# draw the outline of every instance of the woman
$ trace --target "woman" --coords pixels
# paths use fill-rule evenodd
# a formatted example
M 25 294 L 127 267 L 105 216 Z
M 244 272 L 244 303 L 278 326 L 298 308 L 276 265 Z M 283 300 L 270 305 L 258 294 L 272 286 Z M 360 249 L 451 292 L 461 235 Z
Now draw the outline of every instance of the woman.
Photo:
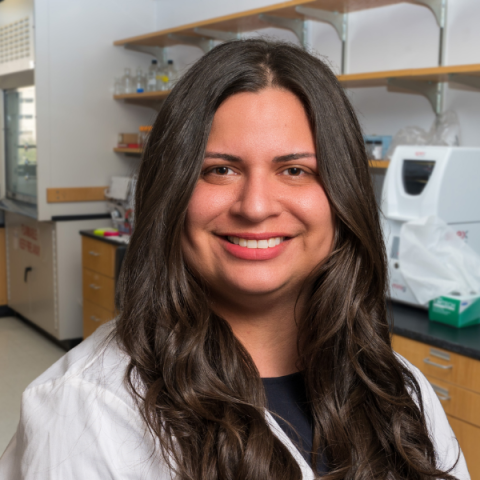
M 37 380 L 24 392 L 21 424 L 0 465 L 1 479 L 153 478 L 206 479 L 311 479 L 317 475 L 330 479 L 469 479 L 464 459 L 437 398 L 421 373 L 391 350 L 385 303 L 386 268 L 383 242 L 361 132 L 352 108 L 332 72 L 320 61 L 297 47 L 255 39 L 222 44 L 198 61 L 172 90 L 157 118 L 140 167 L 136 197 L 136 225 L 124 265 L 121 289 L 122 310 L 116 324 L 106 325 Z

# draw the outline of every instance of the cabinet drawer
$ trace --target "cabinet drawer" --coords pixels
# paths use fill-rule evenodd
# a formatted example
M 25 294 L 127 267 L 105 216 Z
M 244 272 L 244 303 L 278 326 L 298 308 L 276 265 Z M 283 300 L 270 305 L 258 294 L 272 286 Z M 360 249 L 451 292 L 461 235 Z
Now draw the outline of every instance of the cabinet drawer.
M 115 313 L 107 310 L 92 303 L 84 300 L 83 311 L 83 338 L 86 338 L 90 335 L 101 325 L 111 320 L 115 317 Z
M 467 466 L 472 480 L 476 480 L 480 479 L 480 457 L 478 451 L 478 446 L 480 442 L 480 428 L 450 416 L 447 417 L 466 459 Z
M 83 270 L 83 296 L 84 300 L 92 303 L 112 312 L 115 310 L 114 298 L 115 292 L 115 283 L 113 278 L 109 278 L 85 268 Z
M 84 267 L 111 278 L 115 278 L 115 253 L 117 247 L 108 244 L 99 240 L 95 240 L 88 237 L 82 237 L 82 255 L 83 267 Z
M 480 395 L 464 388 L 444 382 L 432 377 L 427 376 L 427 378 L 436 392 L 446 413 L 458 419 L 463 420 L 480 427 Z
M 403 356 L 418 368 L 426 375 L 441 380 L 461 386 L 474 391 L 480 393 L 480 361 L 428 345 L 396 335 L 393 335 L 393 349 Z

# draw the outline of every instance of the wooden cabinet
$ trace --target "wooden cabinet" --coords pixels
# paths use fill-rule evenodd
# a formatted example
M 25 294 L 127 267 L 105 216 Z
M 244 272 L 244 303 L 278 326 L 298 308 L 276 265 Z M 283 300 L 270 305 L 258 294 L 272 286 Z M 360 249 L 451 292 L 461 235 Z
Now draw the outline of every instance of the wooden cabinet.
M 6 259 L 6 249 L 5 232 L 5 228 L 1 227 L 0 230 L 0 306 L 7 305 L 8 301 L 7 294 L 7 282 Z
M 465 456 L 472 480 L 480 480 L 480 457 L 478 453 L 478 446 L 480 442 L 480 361 L 399 336 L 394 334 L 393 341 L 393 349 L 415 365 L 424 374 L 434 389 L 442 404 Z
M 92 334 L 99 326 L 113 319 L 116 315 L 115 300 L 115 291 L 116 279 L 120 263 L 119 258 L 120 250 L 125 248 L 120 246 L 110 244 L 102 240 L 93 238 L 86 236 L 82 236 L 83 291 L 83 337 L 85 338 Z

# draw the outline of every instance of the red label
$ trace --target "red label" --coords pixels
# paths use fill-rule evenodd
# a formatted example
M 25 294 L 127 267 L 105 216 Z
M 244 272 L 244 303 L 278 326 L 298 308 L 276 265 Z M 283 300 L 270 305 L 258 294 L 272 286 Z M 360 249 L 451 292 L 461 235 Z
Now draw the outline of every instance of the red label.
M 21 227 L 22 235 L 36 241 L 38 240 L 38 232 L 36 228 L 30 227 L 22 224 Z
M 393 289 L 396 289 L 402 291 L 404 293 L 405 293 L 407 289 L 406 288 L 406 287 L 400 284 L 393 283 L 392 286 Z
M 38 256 L 40 256 L 40 246 L 31 242 L 31 241 L 21 237 L 19 240 L 19 245 L 20 249 L 27 251 Z

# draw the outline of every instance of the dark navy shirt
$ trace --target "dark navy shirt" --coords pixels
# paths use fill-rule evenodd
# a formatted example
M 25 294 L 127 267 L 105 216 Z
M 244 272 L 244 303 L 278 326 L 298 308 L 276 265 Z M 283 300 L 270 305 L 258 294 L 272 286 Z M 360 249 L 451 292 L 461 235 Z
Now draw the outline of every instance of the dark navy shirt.
M 304 457 L 309 465 L 311 465 L 311 456 L 313 440 L 313 421 L 308 404 L 305 383 L 301 372 L 274 378 L 262 378 L 267 398 L 267 407 L 277 422 Z M 318 473 L 326 473 L 323 460 L 319 460 Z

